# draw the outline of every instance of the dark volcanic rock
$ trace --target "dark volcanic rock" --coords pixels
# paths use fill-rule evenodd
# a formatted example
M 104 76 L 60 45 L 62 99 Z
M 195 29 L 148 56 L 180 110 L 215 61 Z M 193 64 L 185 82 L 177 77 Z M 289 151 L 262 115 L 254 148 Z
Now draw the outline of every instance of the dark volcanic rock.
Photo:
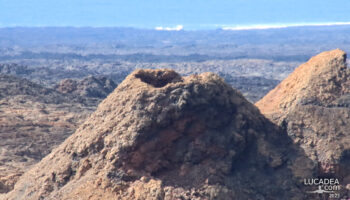
M 55 86 L 55 89 L 62 93 L 74 94 L 79 96 L 86 97 L 98 98 L 102 99 L 106 97 L 115 89 L 116 85 L 112 80 L 102 76 L 90 76 L 81 80 L 67 79 L 62 80 L 59 84 Z
M 261 99 L 263 97 L 271 90 L 280 82 L 279 80 L 269 79 L 267 79 L 263 77 L 254 76 L 250 77 L 238 76 L 232 76 L 228 74 L 220 73 L 218 74 L 225 79 L 225 81 L 241 92 L 247 99 L 254 103 Z
M 73 102 L 78 101 L 70 96 L 63 95 L 56 91 L 52 89 L 47 88 L 23 78 L 19 78 L 11 75 L 0 74 L 0 99 L 5 98 L 16 96 L 25 96 L 30 99 L 33 100 L 45 103 L 49 103 L 53 104 Z M 28 99 L 23 98 L 24 101 Z
M 219 77 L 211 73 L 182 77 L 170 70 L 137 70 L 127 77 L 108 98 L 101 103 L 96 111 L 74 134 L 23 176 L 17 183 L 14 190 L 2 197 L 7 199 L 140 199 L 267 199 L 306 199 L 300 184 L 303 177 L 312 177 L 313 167 L 312 162 L 297 148 L 292 143 L 290 139 L 265 117 L 237 91 L 227 84 Z
M 18 75 L 27 75 L 31 73 L 32 73 L 33 70 L 30 69 L 26 66 L 19 65 L 14 63 L 10 63 L 12 64 L 0 64 L 0 74 Z

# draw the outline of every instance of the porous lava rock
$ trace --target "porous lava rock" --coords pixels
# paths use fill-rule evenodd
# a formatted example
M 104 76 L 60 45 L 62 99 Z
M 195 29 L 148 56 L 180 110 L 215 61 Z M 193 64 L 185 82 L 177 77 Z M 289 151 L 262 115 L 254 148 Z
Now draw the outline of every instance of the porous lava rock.
M 264 117 L 255 106 L 248 102 L 240 93 L 224 82 L 222 78 L 212 73 L 207 73 L 182 77 L 172 70 L 145 70 L 135 70 L 100 104 L 95 112 L 78 128 L 76 132 L 29 171 L 22 176 L 12 191 L 2 198 L 7 199 L 133 199 L 137 200 L 154 199 L 306 199 L 301 183 L 303 177 L 313 177 L 313 163 L 291 141 L 279 128 Z

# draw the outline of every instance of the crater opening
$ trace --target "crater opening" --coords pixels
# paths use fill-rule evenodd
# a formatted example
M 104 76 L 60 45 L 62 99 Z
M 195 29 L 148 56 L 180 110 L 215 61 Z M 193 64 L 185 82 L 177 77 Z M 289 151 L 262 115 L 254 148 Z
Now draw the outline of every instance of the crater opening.
M 173 83 L 182 81 L 182 79 L 180 75 L 174 71 L 172 70 L 140 70 L 136 75 L 135 73 L 135 77 L 141 79 L 141 81 L 151 85 L 154 87 L 159 88 L 163 87 L 170 83 Z

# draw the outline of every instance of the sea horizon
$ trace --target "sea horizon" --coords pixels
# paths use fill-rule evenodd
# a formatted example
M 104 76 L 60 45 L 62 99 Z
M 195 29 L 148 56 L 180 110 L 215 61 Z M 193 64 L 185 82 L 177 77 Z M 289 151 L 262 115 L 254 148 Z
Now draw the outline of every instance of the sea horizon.
M 346 26 L 350 25 L 350 22 L 317 22 L 313 23 L 279 23 L 257 24 L 214 24 L 210 25 L 208 24 L 196 25 L 198 26 L 178 24 L 174 25 L 162 25 L 151 27 L 145 27 L 132 25 L 128 26 L 107 25 L 99 26 L 91 26 L 87 25 L 85 26 L 63 25 L 19 25 L 1 26 L 0 24 L 0 29 L 13 28 L 126 28 L 144 30 L 169 31 L 192 31 L 219 30 L 230 31 L 253 30 L 278 29 L 290 28 L 295 27 L 311 27 L 334 26 Z

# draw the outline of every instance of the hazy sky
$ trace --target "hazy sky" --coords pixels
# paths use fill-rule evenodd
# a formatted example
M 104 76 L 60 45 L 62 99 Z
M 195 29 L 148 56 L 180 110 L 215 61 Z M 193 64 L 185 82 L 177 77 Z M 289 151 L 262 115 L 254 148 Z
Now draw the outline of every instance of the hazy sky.
M 175 0 L 173 1 L 167 0 L 62 0 L 0 0 L 0 27 L 9 26 L 114 26 L 148 28 L 154 28 L 158 26 L 167 27 L 172 27 L 178 25 L 183 25 L 185 29 L 198 29 L 217 28 L 225 26 L 264 24 L 307 23 L 342 22 L 350 22 L 350 0 Z

